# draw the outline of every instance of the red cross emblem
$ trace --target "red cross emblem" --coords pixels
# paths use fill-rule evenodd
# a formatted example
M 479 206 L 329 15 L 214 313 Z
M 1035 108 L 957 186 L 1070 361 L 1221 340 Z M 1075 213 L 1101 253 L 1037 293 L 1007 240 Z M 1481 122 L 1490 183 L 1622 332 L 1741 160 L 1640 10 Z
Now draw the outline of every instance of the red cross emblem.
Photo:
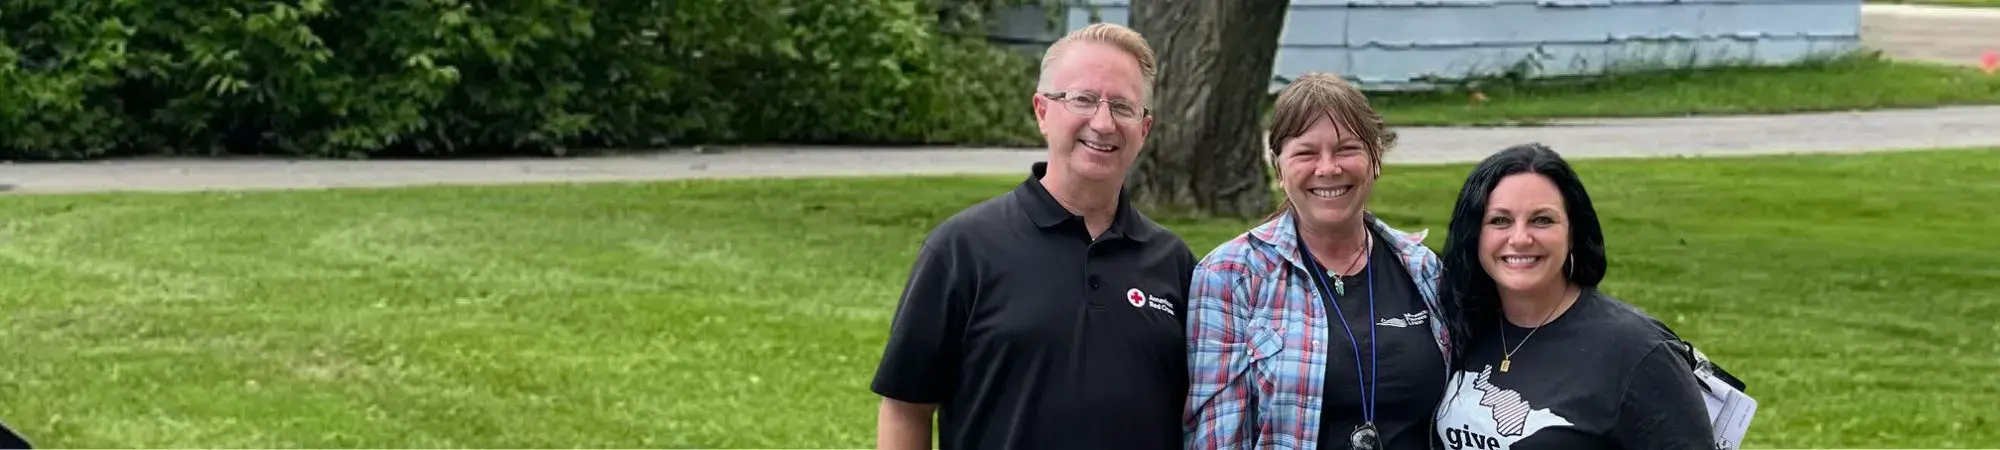
M 1135 288 L 1128 290 L 1126 297 L 1129 303 L 1136 307 L 1142 306 L 1145 302 L 1146 298 L 1144 293 L 1138 289 Z

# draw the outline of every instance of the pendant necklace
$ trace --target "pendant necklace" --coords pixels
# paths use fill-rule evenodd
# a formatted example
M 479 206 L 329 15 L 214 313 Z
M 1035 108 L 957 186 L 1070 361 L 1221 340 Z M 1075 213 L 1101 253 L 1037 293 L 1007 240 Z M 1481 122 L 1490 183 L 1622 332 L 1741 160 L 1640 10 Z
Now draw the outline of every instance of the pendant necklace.
M 1375 400 L 1374 389 L 1378 384 L 1374 380 L 1377 357 L 1376 353 L 1375 304 L 1374 269 L 1364 267 L 1368 278 L 1369 314 L 1366 318 L 1370 325 L 1371 349 L 1368 359 L 1370 367 L 1366 377 L 1361 377 L 1362 359 L 1354 334 L 1338 304 L 1337 297 L 1325 291 L 1328 284 L 1332 284 L 1335 290 L 1344 295 L 1343 286 L 1335 273 L 1335 281 L 1328 283 L 1325 275 L 1328 271 L 1318 263 L 1301 240 L 1300 247 L 1305 257 L 1312 265 L 1315 284 L 1336 314 L 1336 321 L 1342 324 L 1354 351 L 1357 374 L 1357 384 L 1361 384 L 1359 393 L 1362 397 L 1363 424 L 1356 427 L 1349 436 L 1350 448 L 1356 450 L 1377 450 L 1381 448 L 1379 433 L 1375 424 Z M 1364 229 L 1364 256 L 1372 252 L 1372 236 Z
M 1503 357 L 1498 368 L 1500 372 L 1505 373 L 1510 370 L 1511 362 L 1511 355 L 1517 352 L 1532 336 L 1535 332 L 1544 327 L 1552 320 L 1554 313 L 1562 308 L 1562 301 L 1555 307 L 1550 309 L 1549 313 L 1545 317 L 1544 321 L 1539 325 L 1528 333 L 1521 342 L 1517 343 L 1512 350 L 1505 349 L 1505 335 L 1506 321 L 1504 311 L 1501 315 L 1502 326 L 1500 328 L 1500 334 L 1502 338 L 1503 352 Z M 1563 301 L 1566 302 L 1570 289 L 1565 288 Z
M 1336 296 L 1337 295 L 1344 295 L 1344 277 L 1338 273 L 1319 266 L 1316 259 L 1312 259 L 1308 249 L 1306 253 L 1307 258 L 1313 260 L 1316 267 L 1331 275 Z M 1357 254 L 1356 259 L 1350 263 L 1349 267 L 1355 266 L 1372 254 L 1372 241 L 1369 234 L 1364 231 L 1364 251 Z M 1300 247 L 1304 248 L 1303 240 Z

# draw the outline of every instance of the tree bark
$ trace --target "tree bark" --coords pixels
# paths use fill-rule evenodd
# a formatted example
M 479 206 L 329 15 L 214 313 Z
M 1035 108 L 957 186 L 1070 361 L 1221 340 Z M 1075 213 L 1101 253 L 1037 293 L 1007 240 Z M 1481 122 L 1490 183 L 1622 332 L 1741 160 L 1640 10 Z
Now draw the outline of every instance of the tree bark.
M 1152 109 L 1155 117 L 1147 145 L 1127 179 L 1133 202 L 1155 214 L 1245 218 L 1260 217 L 1275 209 L 1265 166 L 1261 109 L 1270 87 L 1280 38 L 1289 0 L 1132 0 L 1131 21 L 1133 28 L 1146 36 L 1159 61 Z

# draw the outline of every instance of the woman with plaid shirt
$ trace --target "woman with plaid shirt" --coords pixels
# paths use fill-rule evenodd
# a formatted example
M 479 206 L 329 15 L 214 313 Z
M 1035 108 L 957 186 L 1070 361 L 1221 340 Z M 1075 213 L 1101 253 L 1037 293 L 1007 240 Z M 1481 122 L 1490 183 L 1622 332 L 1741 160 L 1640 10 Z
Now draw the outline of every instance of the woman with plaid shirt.
M 1441 272 L 1438 256 L 1422 244 L 1427 232 L 1407 233 L 1390 227 L 1367 210 L 1368 199 L 1382 170 L 1382 155 L 1395 139 L 1358 90 L 1332 74 L 1310 74 L 1295 81 L 1278 94 L 1267 147 L 1287 199 L 1286 206 L 1263 223 L 1211 251 L 1195 269 L 1188 302 L 1190 391 L 1187 406 L 1188 449 L 1296 448 L 1429 449 L 1433 445 L 1432 418 L 1446 386 L 1449 343 L 1435 288 Z

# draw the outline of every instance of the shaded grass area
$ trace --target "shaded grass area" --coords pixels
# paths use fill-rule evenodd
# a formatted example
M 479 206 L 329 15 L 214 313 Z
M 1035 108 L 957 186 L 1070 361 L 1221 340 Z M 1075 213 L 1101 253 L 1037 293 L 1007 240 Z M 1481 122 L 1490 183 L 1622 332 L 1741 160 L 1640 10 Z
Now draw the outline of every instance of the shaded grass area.
M 1615 70 L 1603 76 L 1576 79 L 1523 81 L 1502 79 L 1479 81 L 1440 91 L 1371 93 L 1370 100 L 1392 125 L 1485 125 L 1530 124 L 1559 118 L 1763 114 L 1987 104 L 2000 104 L 2000 77 L 1973 68 L 1911 62 L 1890 62 L 1869 53 L 1811 60 L 1796 65 L 1777 67 L 1730 66 L 1713 68 L 1636 71 Z M 1475 100 L 1475 92 L 1485 100 Z
M 871 447 L 876 399 L 867 389 L 907 267 L 926 229 L 959 209 L 1010 189 L 1020 177 L 911 177 L 175 194 L 117 194 L 0 197 L 0 268 L 13 278 L 0 286 L 6 370 L 0 372 L 0 416 L 45 447 Z M 1763 406 L 1746 442 L 1752 447 L 1967 447 L 2000 442 L 2000 340 L 2000 238 L 1992 232 L 2000 189 L 2000 149 L 1840 156 L 1590 161 L 1578 163 L 1605 218 L 1613 267 L 1605 289 L 1659 317 L 1747 381 Z M 1404 229 L 1432 229 L 1431 246 L 1441 246 L 1448 210 L 1467 166 L 1389 166 L 1373 203 L 1384 219 Z M 1200 254 L 1253 225 L 1243 220 L 1167 220 Z

